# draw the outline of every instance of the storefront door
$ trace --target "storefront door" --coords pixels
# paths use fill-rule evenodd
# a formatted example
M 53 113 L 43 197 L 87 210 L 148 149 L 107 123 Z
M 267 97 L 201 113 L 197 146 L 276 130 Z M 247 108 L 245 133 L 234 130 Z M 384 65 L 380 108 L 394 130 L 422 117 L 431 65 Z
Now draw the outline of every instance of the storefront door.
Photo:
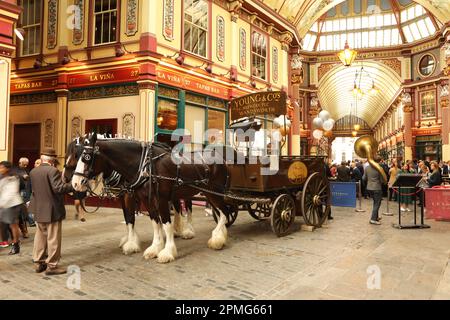
M 13 148 L 13 164 L 17 166 L 18 161 L 21 157 L 25 157 L 29 159 L 29 168 L 32 169 L 35 161 L 37 159 L 40 157 L 41 130 L 41 123 L 34 123 L 32 124 L 18 124 L 14 125 Z

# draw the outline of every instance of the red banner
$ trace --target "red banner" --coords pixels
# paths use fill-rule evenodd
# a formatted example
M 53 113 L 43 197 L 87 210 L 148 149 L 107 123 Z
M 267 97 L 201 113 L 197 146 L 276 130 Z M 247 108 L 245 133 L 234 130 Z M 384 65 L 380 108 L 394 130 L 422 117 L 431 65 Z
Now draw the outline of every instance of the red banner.
M 18 80 L 12 79 L 10 87 L 11 94 L 20 93 L 35 92 L 49 90 L 55 90 L 58 83 L 57 77 L 53 77 L 51 78 L 42 79 L 36 80 Z
M 426 216 L 428 219 L 445 220 L 450 221 L 450 188 L 445 188 L 431 188 L 425 189 L 425 198 Z
M 198 79 L 192 76 L 186 75 L 179 73 L 160 68 L 157 68 L 157 78 L 159 82 L 174 86 L 180 88 L 193 91 L 204 94 L 228 100 L 229 98 L 229 89 L 225 86 L 218 84 L 216 84 L 211 81 Z
M 105 70 L 96 72 L 92 72 L 80 74 L 74 74 L 68 76 L 68 87 L 78 87 L 105 84 L 125 82 L 130 82 L 137 81 L 139 77 L 139 67 L 132 67 L 130 68 L 126 68 L 110 70 Z

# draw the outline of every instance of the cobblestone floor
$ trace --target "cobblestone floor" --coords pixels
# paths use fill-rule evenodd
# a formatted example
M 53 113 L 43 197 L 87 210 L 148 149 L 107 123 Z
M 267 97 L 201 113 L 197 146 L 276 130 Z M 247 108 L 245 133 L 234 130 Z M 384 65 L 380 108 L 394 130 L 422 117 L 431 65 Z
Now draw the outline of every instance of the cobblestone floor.
M 215 222 L 198 207 L 194 212 L 195 239 L 189 240 L 176 239 L 179 256 L 175 262 L 162 265 L 153 260 L 145 261 L 140 254 L 125 256 L 118 247 L 119 240 L 126 233 L 121 212 L 115 209 L 102 209 L 98 212 L 87 216 L 87 222 L 83 223 L 73 220 L 73 208 L 68 206 L 68 218 L 63 224 L 63 266 L 76 265 L 81 268 L 81 288 L 73 291 L 66 286 L 68 275 L 50 277 L 34 273 L 31 258 L 33 227 L 30 239 L 23 240 L 22 253 L 18 256 L 7 256 L 8 249 L 0 249 L 0 299 L 450 299 L 450 223 L 427 220 L 431 228 L 422 230 L 397 230 L 390 225 L 398 218 L 384 216 L 381 226 L 368 225 L 370 202 L 362 202 L 366 212 L 358 213 L 346 208 L 333 208 L 334 219 L 325 227 L 312 232 L 300 231 L 301 218 L 297 218 L 294 233 L 279 239 L 271 231 L 269 221 L 256 221 L 247 214 L 241 213 L 234 225 L 229 229 L 229 240 L 225 249 L 218 251 L 209 250 L 206 244 Z M 152 233 L 148 216 L 137 217 L 137 229 L 144 249 L 150 245 Z M 380 289 L 368 289 L 367 282 L 377 285 L 377 281 L 367 271 L 380 270 Z M 409 220 L 413 213 L 408 213 L 404 218 Z

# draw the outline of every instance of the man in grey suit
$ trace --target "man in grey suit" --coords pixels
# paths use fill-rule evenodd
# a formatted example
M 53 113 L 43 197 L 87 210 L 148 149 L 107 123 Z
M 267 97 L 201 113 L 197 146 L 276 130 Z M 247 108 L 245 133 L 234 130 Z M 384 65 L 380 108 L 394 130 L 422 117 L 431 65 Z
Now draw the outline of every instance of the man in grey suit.
M 41 155 L 41 165 L 33 169 L 30 173 L 32 188 L 32 196 L 30 204 L 30 211 L 34 213 L 37 226 L 34 240 L 33 259 L 35 266 L 35 271 L 38 273 L 45 271 L 46 275 L 56 275 L 66 273 L 65 269 L 57 267 L 61 256 L 62 228 L 62 221 L 65 217 L 66 213 L 64 205 L 64 194 L 73 191 L 71 184 L 62 182 L 61 175 L 57 168 L 53 166 L 56 156 L 55 150 L 50 148 L 45 148 Z
M 381 225 L 378 211 L 381 205 L 383 192 L 382 191 L 383 179 L 380 173 L 376 169 L 369 165 L 364 172 L 363 179 L 366 183 L 367 187 L 367 191 L 369 192 L 373 199 L 373 206 L 371 218 L 370 223 L 376 225 Z M 379 164 L 380 158 L 379 157 L 375 157 L 375 161 Z

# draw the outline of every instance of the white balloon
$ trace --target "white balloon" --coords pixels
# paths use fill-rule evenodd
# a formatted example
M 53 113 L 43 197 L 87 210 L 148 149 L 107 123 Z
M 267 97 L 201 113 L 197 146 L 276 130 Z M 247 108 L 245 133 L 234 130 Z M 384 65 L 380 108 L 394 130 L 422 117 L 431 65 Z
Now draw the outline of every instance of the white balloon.
M 321 130 L 317 130 L 317 129 L 313 131 L 313 137 L 316 139 L 321 139 L 323 135 L 323 131 Z
M 284 115 L 279 115 L 281 116 L 276 117 L 273 122 L 273 128 L 277 129 L 286 126 L 287 129 L 290 128 L 291 124 L 291 121 Z
M 324 110 L 323 110 L 319 113 L 319 117 L 324 121 L 328 120 L 330 117 L 330 113 L 328 111 Z
M 317 117 L 313 119 L 312 124 L 313 128 L 316 129 L 322 129 L 323 125 L 323 120 L 321 118 Z
M 323 124 L 323 129 L 327 131 L 329 131 L 333 129 L 334 124 L 334 120 L 333 119 L 330 119 L 326 120 Z

